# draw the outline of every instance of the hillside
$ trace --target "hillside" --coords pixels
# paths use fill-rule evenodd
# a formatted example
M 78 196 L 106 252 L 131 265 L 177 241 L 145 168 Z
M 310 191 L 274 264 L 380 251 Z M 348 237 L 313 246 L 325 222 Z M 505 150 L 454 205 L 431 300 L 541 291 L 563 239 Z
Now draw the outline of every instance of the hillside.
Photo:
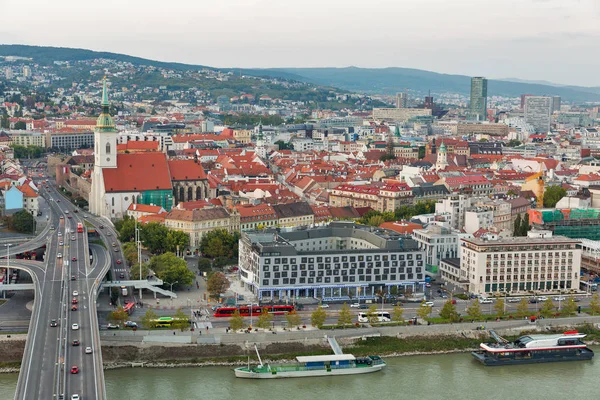
M 468 95 L 470 91 L 470 76 L 443 74 L 418 69 L 400 68 L 383 68 L 379 69 L 369 68 L 345 67 L 347 68 L 285 68 L 265 69 L 263 73 L 270 76 L 293 77 L 315 84 L 328 85 L 358 92 L 392 94 L 403 91 L 407 88 L 414 91 L 425 93 L 429 90 L 438 93 L 450 92 Z M 488 80 L 488 96 L 496 95 L 514 97 L 527 93 L 538 95 L 553 95 L 560 96 L 565 100 L 575 102 L 600 102 L 600 89 L 595 87 L 559 86 L 535 83 L 519 82 L 500 80 Z

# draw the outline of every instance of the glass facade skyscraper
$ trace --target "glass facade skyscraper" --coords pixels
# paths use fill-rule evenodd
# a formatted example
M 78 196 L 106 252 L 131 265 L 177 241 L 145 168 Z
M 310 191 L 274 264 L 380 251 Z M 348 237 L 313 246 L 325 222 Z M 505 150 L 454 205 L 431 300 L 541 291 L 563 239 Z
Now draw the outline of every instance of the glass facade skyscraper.
M 469 114 L 469 119 L 473 120 L 482 121 L 486 120 L 487 116 L 487 79 L 482 77 L 473 77 L 471 80 L 470 107 Z

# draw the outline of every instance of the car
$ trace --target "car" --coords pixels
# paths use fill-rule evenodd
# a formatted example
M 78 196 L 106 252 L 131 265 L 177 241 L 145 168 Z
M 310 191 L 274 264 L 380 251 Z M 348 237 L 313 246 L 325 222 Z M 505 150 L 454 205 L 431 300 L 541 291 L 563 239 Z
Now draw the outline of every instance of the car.
M 77 304 L 78 302 L 79 301 L 75 298 L 72 299 L 72 304 Z
M 77 290 L 74 290 L 72 295 L 74 296 L 78 296 L 79 294 Z
M 329 304 L 323 303 L 318 307 L 323 308 L 329 308 Z
M 100 229 L 104 229 L 104 226 L 102 225 L 99 226 Z
M 509 297 L 507 300 L 508 303 L 517 303 L 521 302 L 521 298 L 517 297 Z
M 117 261 L 116 259 L 116 264 L 121 265 L 122 263 L 122 262 L 119 258 Z M 239 300 L 239 297 L 238 298 Z
M 69 211 L 67 210 L 65 210 L 65 214 L 69 214 Z
M 120 326 L 116 325 L 110 323 L 107 325 L 107 329 L 119 329 L 119 327 Z
M 530 297 L 532 298 L 529 298 L 529 303 L 533 304 L 538 303 L 538 299 L 534 297 Z
M 353 303 L 349 306 L 352 308 L 360 308 L 360 303 Z
M 116 243 L 114 241 L 112 244 L 112 247 L 116 247 Z
M 72 216 L 70 215 L 68 215 L 68 219 L 72 219 Z
M 50 323 L 50 327 L 57 327 L 58 325 L 57 321 L 56 319 L 52 319 Z
M 50 187 L 46 185 L 45 188 L 48 189 Z
M 431 284 L 430 283 L 426 283 L 425 287 L 426 286 L 428 288 L 432 287 L 431 286 Z
M 132 321 L 126 321 L 124 324 L 124 326 L 132 328 L 137 328 L 138 326 L 138 324 L 136 322 Z
M 88 346 L 88 347 L 85 348 L 85 353 L 87 354 L 91 354 L 92 352 L 92 348 Z
M 63 241 L 59 241 L 59 246 L 63 246 L 64 244 L 64 242 Z
M 76 209 L 75 208 L 73 212 L 75 213 L 78 213 L 78 210 Z
M 78 309 L 77 305 L 72 305 L 71 310 L 73 311 L 77 311 Z
M 546 301 L 549 299 L 545 296 L 538 296 L 537 300 L 540 302 Z
M 61 231 L 60 233 L 59 231 L 58 236 L 61 237 L 62 235 Z
M 445 299 L 449 298 L 447 297 L 449 296 L 444 293 L 441 293 L 440 296 L 441 298 Z
M 85 218 L 89 217 L 85 214 L 82 216 Z
M 566 299 L 566 297 L 562 296 L 557 296 L 552 299 L 555 301 L 565 301 Z
M 423 303 L 421 303 L 421 306 L 426 307 L 434 307 L 435 303 L 431 301 L 427 301 Z
M 56 202 L 61 202 L 61 200 L 59 199 L 57 199 Z
M 57 258 L 62 258 L 62 253 L 57 253 Z
M 114 249 L 115 252 L 118 252 L 119 250 L 118 246 L 117 248 L 116 246 Z
M 81 400 L 80 396 L 78 394 L 74 394 L 71 396 L 71 400 Z
M 493 299 L 489 298 L 482 297 L 479 299 L 479 303 L 482 304 L 489 304 L 493 303 Z
M 124 279 L 125 277 L 125 275 L 122 271 L 119 276 L 120 279 Z
M 75 241 L 76 239 L 75 235 L 74 237 L 73 235 L 71 238 L 72 241 Z
M 72 261 L 77 261 L 77 258 L 76 257 L 72 257 Z
M 576 297 L 574 297 L 573 300 L 575 302 L 579 302 L 582 300 L 580 298 Z
M 108 236 L 112 236 L 111 232 L 107 232 L 106 235 Z
M 72 342 L 72 346 L 80 346 L 80 341 L 78 340 L 73 340 Z
M 71 374 L 77 374 L 79 372 L 79 368 L 76 366 L 72 366 L 70 372 L 71 370 Z
M 73 323 L 75 324 L 72 324 L 72 330 L 79 330 L 79 325 L 77 323 Z

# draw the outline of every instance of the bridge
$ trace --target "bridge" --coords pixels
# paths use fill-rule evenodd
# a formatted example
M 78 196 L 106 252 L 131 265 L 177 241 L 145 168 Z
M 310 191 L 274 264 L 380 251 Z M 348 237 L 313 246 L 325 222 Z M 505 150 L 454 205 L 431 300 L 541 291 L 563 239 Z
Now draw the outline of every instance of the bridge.
M 171 291 L 160 288 L 159 286 L 164 284 L 163 280 L 157 279 L 150 279 L 148 280 L 134 280 L 112 281 L 106 281 L 101 284 L 101 289 L 112 287 L 120 287 L 124 286 L 129 287 L 133 287 L 136 289 L 146 289 L 154 292 L 154 296 L 156 299 L 156 293 L 159 293 L 167 297 L 177 298 L 177 294 Z

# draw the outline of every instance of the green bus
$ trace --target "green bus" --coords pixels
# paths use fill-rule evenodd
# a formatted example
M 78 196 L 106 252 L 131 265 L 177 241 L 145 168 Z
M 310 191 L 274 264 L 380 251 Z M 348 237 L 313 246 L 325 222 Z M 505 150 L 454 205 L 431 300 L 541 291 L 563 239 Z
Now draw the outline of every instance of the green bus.
M 161 317 L 156 320 L 155 319 L 156 325 L 156 327 L 171 327 L 172 324 L 174 320 L 172 317 Z

